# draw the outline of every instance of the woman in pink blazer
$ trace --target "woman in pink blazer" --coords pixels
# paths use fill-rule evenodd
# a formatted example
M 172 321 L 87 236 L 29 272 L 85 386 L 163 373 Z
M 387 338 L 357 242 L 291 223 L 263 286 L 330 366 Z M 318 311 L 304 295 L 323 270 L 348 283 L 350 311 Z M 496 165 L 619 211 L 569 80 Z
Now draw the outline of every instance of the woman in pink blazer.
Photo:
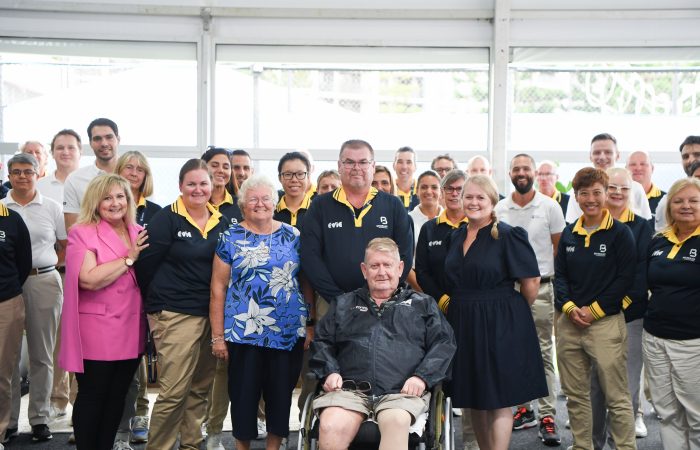
M 144 350 L 146 325 L 141 296 L 132 265 L 146 246 L 146 231 L 135 223 L 135 205 L 128 182 L 115 174 L 103 174 L 92 180 L 86 190 L 78 220 L 68 233 L 64 301 L 61 323 L 61 345 L 58 364 L 65 370 L 76 373 L 78 392 L 73 411 L 73 421 L 77 448 L 89 450 L 111 450 L 121 416 L 127 391 Z

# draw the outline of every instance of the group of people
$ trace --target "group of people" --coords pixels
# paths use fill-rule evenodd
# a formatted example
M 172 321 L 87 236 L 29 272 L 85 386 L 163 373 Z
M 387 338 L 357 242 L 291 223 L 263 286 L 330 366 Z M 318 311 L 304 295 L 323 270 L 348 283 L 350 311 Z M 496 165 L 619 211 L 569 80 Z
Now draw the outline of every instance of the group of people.
M 341 145 L 337 168 L 312 179 L 314 160 L 307 151 L 289 152 L 280 159 L 276 178 L 256 173 L 248 152 L 212 147 L 180 168 L 178 199 L 162 208 L 148 200 L 154 189 L 150 164 L 141 152 L 118 153 L 120 132 L 113 120 L 95 119 L 86 130 L 96 163 L 78 169 L 82 141 L 74 130 L 61 130 L 50 144 L 57 171 L 46 174 L 48 152 L 32 141 L 8 161 L 11 189 L 0 205 L 0 360 L 9 361 L 0 367 L 0 435 L 9 441 L 17 432 L 20 341 L 26 329 L 30 369 L 29 418 L 34 441 L 51 439 L 49 421 L 73 403 L 74 440 L 78 448 L 126 450 L 132 442 L 146 442 L 151 449 L 198 449 L 207 428 L 207 449 L 222 450 L 221 433 L 229 405 L 237 448 L 249 449 L 251 440 L 266 436 L 268 449 L 280 448 L 288 435 L 292 393 L 301 375 L 302 402 L 316 387 L 304 374 L 312 372 L 323 390 L 312 404 L 320 419 L 320 448 L 345 450 L 367 416 L 379 423 L 383 449 L 405 448 L 408 428 L 426 410 L 431 389 L 440 382 L 462 415 L 464 449 L 507 450 L 512 431 L 535 426 L 544 445 L 561 445 L 556 418 L 554 344 L 562 391 L 566 395 L 574 450 L 602 449 L 608 440 L 621 449 L 636 448 L 635 437 L 646 433 L 641 415 L 642 378 L 661 424 L 661 438 L 666 448 L 700 449 L 700 288 L 694 280 L 700 225 L 700 155 L 700 136 L 690 136 L 679 146 L 686 177 L 673 184 L 667 194 L 650 182 L 654 167 L 645 151 L 630 154 L 625 169 L 613 167 L 620 156 L 614 136 L 600 133 L 591 140 L 591 166 L 576 172 L 571 195 L 556 190 L 556 164 L 519 153 L 510 162 L 509 175 L 515 191 L 500 196 L 487 158 L 473 157 L 463 172 L 449 155 L 438 156 L 416 179 L 416 151 L 404 146 L 396 152 L 392 169 L 377 165 L 370 143 L 353 139 Z M 158 363 L 158 396 L 149 416 L 145 354 L 147 340 L 154 344 Z

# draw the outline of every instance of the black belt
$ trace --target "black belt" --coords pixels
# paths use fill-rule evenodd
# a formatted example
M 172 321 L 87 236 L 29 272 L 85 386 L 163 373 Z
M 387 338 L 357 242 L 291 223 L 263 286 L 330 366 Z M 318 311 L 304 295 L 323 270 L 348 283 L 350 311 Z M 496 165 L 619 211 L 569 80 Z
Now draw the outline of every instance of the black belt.
M 30 276 L 33 275 L 37 275 L 49 272 L 55 270 L 56 267 L 52 265 L 53 266 L 48 266 L 36 268 L 32 268 L 29 274 Z
M 552 276 L 548 276 L 546 277 L 541 277 L 540 284 L 547 283 L 551 282 L 553 278 Z

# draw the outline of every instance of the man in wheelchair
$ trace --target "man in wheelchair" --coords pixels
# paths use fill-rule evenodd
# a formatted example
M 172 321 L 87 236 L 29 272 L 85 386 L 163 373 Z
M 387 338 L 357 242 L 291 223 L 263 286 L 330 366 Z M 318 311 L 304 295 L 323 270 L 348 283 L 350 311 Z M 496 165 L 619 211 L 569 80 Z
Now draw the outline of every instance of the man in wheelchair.
M 381 435 L 380 450 L 407 449 L 409 427 L 416 418 L 427 410 L 430 394 L 428 390 L 448 376 L 451 361 L 456 349 L 453 331 L 430 296 L 414 291 L 404 283 L 398 286 L 404 263 L 400 259 L 398 247 L 390 238 L 376 238 L 369 242 L 361 268 L 368 286 L 337 297 L 331 304 L 329 311 L 318 324 L 312 347 L 310 369 L 318 379 L 323 380 L 323 392 L 313 402 L 314 411 L 320 415 L 319 446 L 321 450 L 347 449 L 364 421 L 369 417 L 377 422 Z

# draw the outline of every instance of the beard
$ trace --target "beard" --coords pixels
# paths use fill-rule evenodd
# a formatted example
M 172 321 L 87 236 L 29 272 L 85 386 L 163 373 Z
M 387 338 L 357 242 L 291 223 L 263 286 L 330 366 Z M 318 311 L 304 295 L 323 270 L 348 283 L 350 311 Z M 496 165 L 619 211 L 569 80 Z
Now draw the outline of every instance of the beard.
M 534 182 L 534 177 L 530 178 L 526 177 L 527 182 L 524 186 L 519 183 L 519 179 L 511 179 L 513 185 L 516 191 L 520 194 L 525 194 L 529 192 L 533 188 Z

